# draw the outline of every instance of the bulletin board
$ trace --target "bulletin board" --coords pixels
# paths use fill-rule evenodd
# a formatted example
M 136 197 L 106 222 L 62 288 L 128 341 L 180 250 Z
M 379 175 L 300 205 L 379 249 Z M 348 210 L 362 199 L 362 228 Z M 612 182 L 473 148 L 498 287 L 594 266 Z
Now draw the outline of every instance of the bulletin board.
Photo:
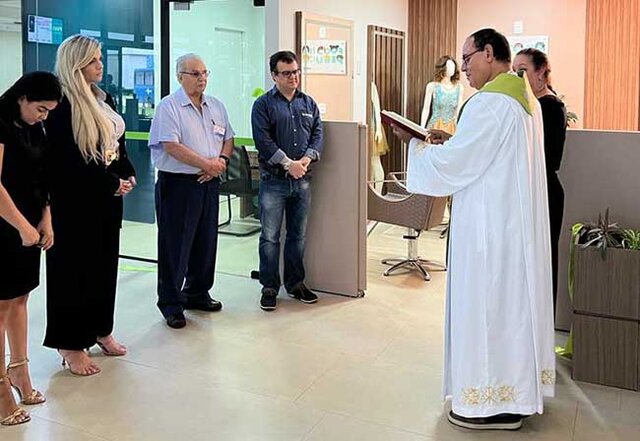
M 296 51 L 302 72 L 301 79 L 301 90 L 313 97 L 318 104 L 322 120 L 345 121 L 353 121 L 354 46 L 353 41 L 353 21 L 299 11 L 296 14 Z

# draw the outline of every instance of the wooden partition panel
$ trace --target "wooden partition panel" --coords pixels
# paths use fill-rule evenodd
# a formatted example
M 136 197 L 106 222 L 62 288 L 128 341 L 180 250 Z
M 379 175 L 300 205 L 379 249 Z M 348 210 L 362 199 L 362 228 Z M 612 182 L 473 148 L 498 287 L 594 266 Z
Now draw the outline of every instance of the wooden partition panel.
M 433 79 L 433 74 L 436 62 L 441 56 L 448 55 L 455 57 L 456 51 L 457 25 L 457 0 L 409 0 L 408 51 L 408 84 L 407 117 L 419 123 L 426 84 Z
M 587 0 L 585 96 L 585 115 L 584 128 L 607 130 L 640 130 L 640 71 L 638 67 L 640 60 L 640 0 Z
M 405 103 L 405 82 L 404 78 L 405 66 L 405 32 L 378 26 L 368 25 L 367 84 L 367 122 L 369 127 L 368 140 L 368 145 L 373 147 L 371 86 L 372 81 L 376 84 L 380 98 L 381 110 L 390 110 L 403 115 Z M 400 140 L 395 137 L 389 127 L 384 127 L 390 148 L 389 152 L 380 158 L 385 172 L 403 171 L 403 160 Z

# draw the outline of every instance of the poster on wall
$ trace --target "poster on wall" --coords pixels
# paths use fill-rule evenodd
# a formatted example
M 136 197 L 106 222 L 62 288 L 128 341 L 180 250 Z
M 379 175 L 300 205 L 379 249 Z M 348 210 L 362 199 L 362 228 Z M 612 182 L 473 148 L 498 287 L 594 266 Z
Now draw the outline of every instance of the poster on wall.
M 508 36 L 507 38 L 509 42 L 513 58 L 520 51 L 524 49 L 530 48 L 534 48 L 539 50 L 548 55 L 549 47 L 549 36 L 543 35 L 533 36 L 519 35 L 514 36 Z
M 62 42 L 63 30 L 63 19 L 32 15 L 28 15 L 27 38 L 28 42 L 51 44 L 59 44 Z
M 302 46 L 302 69 L 305 74 L 319 74 L 346 75 L 347 71 L 346 60 L 346 40 L 309 40 Z

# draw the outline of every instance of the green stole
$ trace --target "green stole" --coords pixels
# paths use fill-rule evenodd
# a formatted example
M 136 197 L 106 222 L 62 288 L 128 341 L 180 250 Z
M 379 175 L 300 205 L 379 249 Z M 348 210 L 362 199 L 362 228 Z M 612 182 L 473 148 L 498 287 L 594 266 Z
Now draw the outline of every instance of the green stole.
M 529 83 L 523 71 L 517 74 L 513 73 L 501 73 L 491 81 L 487 83 L 475 94 L 470 97 L 463 105 L 459 113 L 458 122 L 467 103 L 478 93 L 499 93 L 509 96 L 517 101 L 529 115 L 532 115 L 534 106 L 535 97 L 532 91 Z

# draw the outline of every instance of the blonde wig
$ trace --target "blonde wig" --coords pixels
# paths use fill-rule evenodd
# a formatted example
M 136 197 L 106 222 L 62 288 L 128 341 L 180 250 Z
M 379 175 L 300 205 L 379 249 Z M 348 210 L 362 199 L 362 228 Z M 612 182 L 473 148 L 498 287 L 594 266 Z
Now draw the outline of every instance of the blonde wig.
M 101 51 L 101 43 L 93 38 L 81 35 L 74 35 L 66 39 L 58 48 L 55 71 L 61 83 L 63 92 L 71 104 L 72 126 L 74 138 L 85 161 L 93 160 L 97 162 L 102 160 L 104 150 L 111 140 L 114 130 L 113 124 L 100 108 L 94 89 L 99 93 L 99 89 L 96 85 L 88 83 L 85 79 L 81 70 L 100 57 Z

